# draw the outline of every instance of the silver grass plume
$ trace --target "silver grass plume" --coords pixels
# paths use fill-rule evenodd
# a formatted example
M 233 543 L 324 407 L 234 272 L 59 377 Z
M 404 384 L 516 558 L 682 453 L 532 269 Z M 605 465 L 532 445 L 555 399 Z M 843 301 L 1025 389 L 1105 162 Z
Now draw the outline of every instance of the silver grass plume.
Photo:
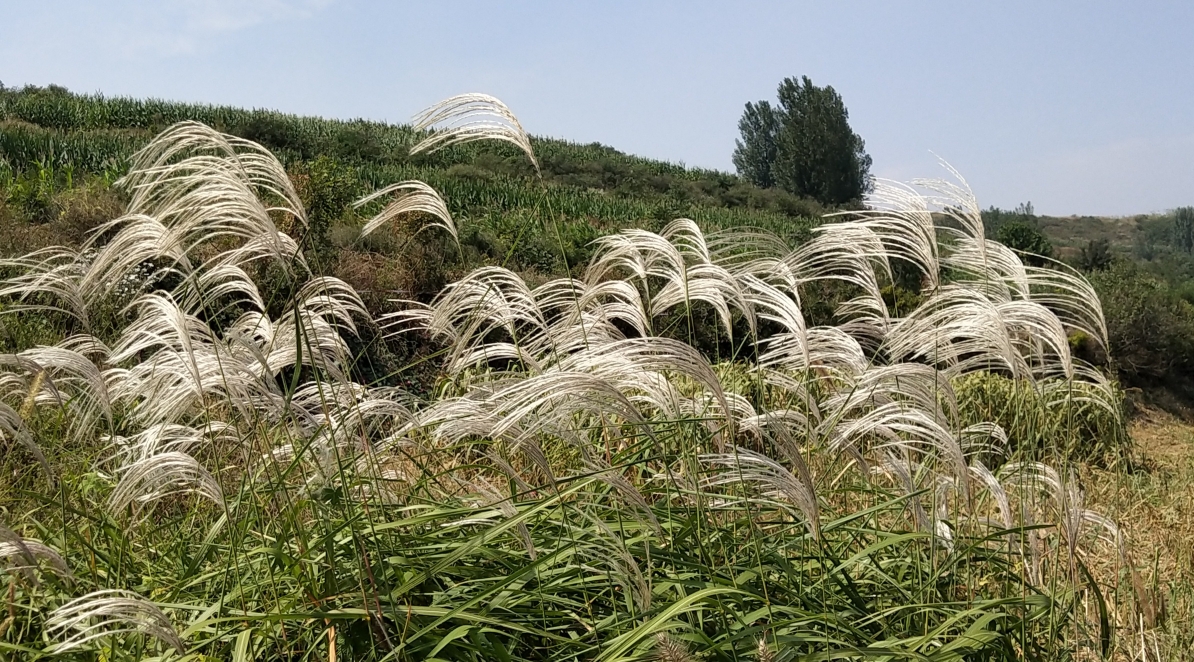
M 68 582 L 74 582 L 74 577 L 64 559 L 53 549 L 36 539 L 24 538 L 0 524 L 0 563 L 4 564 L 9 571 L 16 573 L 32 584 L 37 585 L 37 578 L 34 572 L 44 562 L 51 571 Z
M 151 260 L 164 264 L 154 276 L 173 272 L 183 276 L 179 288 L 194 290 L 196 277 L 211 282 L 229 278 L 241 282 L 230 289 L 251 292 L 255 289 L 244 277 L 243 266 L 256 259 L 269 258 L 288 273 L 304 264 L 296 243 L 276 226 L 273 217 L 279 214 L 292 218 L 300 226 L 306 226 L 306 215 L 296 191 L 282 164 L 269 151 L 254 143 L 216 131 L 198 122 L 183 122 L 166 129 L 133 157 L 130 172 L 117 183 L 131 192 L 131 200 L 125 215 L 99 227 L 86 245 L 97 254 L 80 286 L 89 301 L 106 296 L 114 283 L 123 283 L 129 274 Z M 215 245 L 224 249 L 203 265 L 195 263 L 201 249 Z M 215 294 L 201 291 L 179 298 L 195 305 L 193 299 Z M 233 248 L 224 248 L 227 239 L 235 239 Z
M 131 505 L 139 507 L 172 495 L 194 493 L 224 507 L 223 492 L 213 476 L 191 456 L 177 451 L 170 451 L 143 458 L 121 469 L 121 478 L 109 498 L 107 506 L 115 512 L 120 512 Z
M 652 603 L 652 594 L 650 586 L 639 565 L 627 547 L 626 542 L 603 521 L 593 513 L 581 512 L 593 526 L 596 548 L 589 547 L 585 551 L 608 568 L 612 577 L 632 599 L 635 607 L 642 613 L 649 611 Z
M 114 437 L 106 439 L 115 451 L 115 459 L 121 467 L 160 453 L 174 451 L 190 454 L 193 449 L 216 440 L 235 441 L 237 437 L 235 428 L 229 424 L 214 420 L 205 422 L 201 428 L 171 423 L 160 423 L 149 426 L 137 433 L 128 437 Z
M 54 610 L 46 621 L 46 630 L 49 635 L 62 640 L 51 648 L 56 655 L 81 648 L 89 642 L 100 638 L 138 632 L 150 635 L 181 653 L 185 653 L 186 647 L 167 616 L 153 603 L 130 591 L 114 589 L 96 591 L 71 601 Z
M 393 198 L 383 210 L 366 222 L 360 233 L 360 237 L 367 236 L 382 226 L 403 216 L 411 214 L 422 214 L 435 218 L 436 222 L 423 227 L 419 231 L 428 227 L 439 227 L 445 230 L 459 243 L 459 239 L 456 226 L 444 200 L 434 188 L 420 181 L 411 180 L 389 185 L 353 203 L 353 208 L 359 208 L 381 197 L 394 194 Z
M 133 156 L 129 174 L 117 182 L 134 193 L 130 208 L 137 212 L 143 207 L 159 209 L 177 200 L 179 195 L 186 193 L 185 185 L 203 186 L 206 182 L 192 176 L 198 174 L 210 180 L 217 173 L 224 172 L 243 183 L 252 193 L 270 195 L 279 205 L 268 209 L 287 212 L 306 225 L 306 216 L 298 194 L 284 168 L 274 155 L 259 144 L 228 134 L 221 133 L 199 122 L 185 121 L 169 127 Z
M 906 458 L 901 459 L 889 449 L 881 455 L 880 460 L 871 470 L 878 473 L 886 474 L 896 482 L 897 486 L 908 499 L 908 507 L 917 530 L 932 534 L 935 530 L 935 526 L 924 507 L 919 495 L 914 495 L 917 491 L 916 478 L 913 474 L 920 467 Z
M 1123 540 L 1117 525 L 1107 517 L 1086 508 L 1085 495 L 1072 471 L 1064 476 L 1055 469 L 1040 462 L 1011 463 L 1001 469 L 1000 474 L 1007 477 L 1009 482 L 1022 488 L 1046 492 L 1054 508 L 1054 513 L 1064 541 L 1071 556 L 1078 554 L 1085 534 L 1093 533 L 1096 538 L 1112 545 L 1118 552 L 1123 553 Z M 1087 525 L 1093 525 L 1093 531 Z
M 0 439 L 12 439 L 26 448 L 52 479 L 54 473 L 39 445 L 35 441 L 32 434 L 28 429 L 20 413 L 5 403 L 0 402 Z
M 627 479 L 622 474 L 599 458 L 590 458 L 585 461 L 586 469 L 593 472 L 596 479 L 613 489 L 623 502 L 634 507 L 633 513 L 639 513 L 645 517 L 645 522 L 659 537 L 663 539 L 663 530 L 649 503 L 643 494 Z M 638 519 L 643 520 L 637 515 L 633 515 Z
M 986 491 L 997 507 L 1001 524 L 1008 532 L 1006 536 L 1010 544 L 1015 542 L 1016 534 L 1013 530 L 1016 525 L 1016 514 L 1012 508 L 1011 501 L 1006 490 L 1001 482 L 981 461 L 975 460 L 971 465 L 971 473 L 986 486 Z M 1041 582 L 1040 571 L 1042 548 L 1038 532 L 1029 530 L 1027 536 L 1028 555 L 1024 560 L 1026 574 L 1031 582 L 1037 583 Z M 1025 512 L 1022 524 L 1030 528 L 1033 522 L 1030 516 Z
M 33 380 L 28 389 L 36 404 L 51 403 L 69 408 L 72 414 L 70 428 L 75 435 L 85 434 L 91 429 L 93 421 L 98 417 L 111 426 L 113 402 L 109 386 L 110 373 L 100 368 L 109 351 L 103 344 L 86 334 L 76 334 L 54 346 L 38 346 L 23 351 L 17 355 L 0 355 L 0 368 L 10 366 L 33 373 Z
M 433 152 L 448 146 L 482 140 L 497 140 L 512 144 L 525 153 L 538 173 L 540 164 L 535 156 L 530 137 L 523 129 L 517 118 L 503 102 L 489 95 L 478 93 L 468 93 L 448 98 L 420 112 L 414 119 L 415 131 L 423 131 L 436 127 L 440 128 L 411 149 L 411 154 L 423 152 Z
M 483 505 L 495 506 L 500 510 L 504 518 L 510 518 L 517 517 L 518 511 L 512 498 L 481 476 L 476 476 L 469 486 L 481 497 Z M 520 522 L 514 529 L 527 551 L 530 559 L 534 561 L 538 555 L 528 528 L 525 523 Z
M 727 469 L 702 479 L 701 486 L 706 487 L 741 483 L 755 488 L 765 497 L 776 501 L 792 514 L 800 516 L 809 532 L 815 539 L 820 537 L 819 504 L 811 478 L 802 462 L 795 474 L 775 460 L 744 448 L 734 448 L 732 453 L 702 455 L 700 459 L 706 464 Z
M 35 310 L 54 310 L 63 312 L 77 320 L 86 329 L 90 329 L 89 305 L 83 289 L 82 281 L 88 270 L 87 260 L 76 250 L 60 246 L 53 246 L 37 250 L 17 258 L 0 259 L 0 269 L 17 271 L 16 275 L 0 283 L 0 297 L 15 297 L 19 303 L 5 307 L 0 311 L 0 315 Z M 34 295 L 50 295 L 59 305 L 23 303 Z

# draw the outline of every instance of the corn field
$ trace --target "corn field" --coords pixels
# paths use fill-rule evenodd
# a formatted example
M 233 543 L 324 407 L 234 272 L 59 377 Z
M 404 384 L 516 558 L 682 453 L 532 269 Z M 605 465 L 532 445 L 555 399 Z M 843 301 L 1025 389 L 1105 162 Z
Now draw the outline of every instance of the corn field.
M 61 179 L 66 172 L 112 180 L 127 173 L 131 157 L 162 129 L 181 121 L 197 121 L 224 132 L 268 142 L 278 158 L 292 172 L 320 156 L 344 163 L 358 185 L 373 191 L 396 181 L 421 180 L 441 191 L 453 214 L 483 228 L 511 210 L 531 210 L 534 217 L 583 234 L 595 219 L 610 230 L 639 225 L 648 220 L 661 226 L 674 217 L 692 218 L 707 230 L 747 225 L 766 228 L 789 238 L 803 238 L 819 210 L 805 202 L 786 212 L 722 196 L 729 188 L 746 186 L 728 175 L 625 155 L 610 148 L 527 136 L 527 141 L 550 175 L 540 179 L 533 164 L 514 145 L 470 142 L 447 145 L 437 150 L 411 151 L 421 135 L 417 126 L 291 116 L 271 111 L 148 100 L 0 89 L 0 197 L 5 196 L 6 180 L 15 179 L 35 188 L 46 177 Z M 583 235 L 574 250 L 586 258 L 582 247 L 596 236 Z
M 309 217 L 281 160 L 258 145 L 190 120 L 169 127 L 132 156 L 118 185 L 130 196 L 126 213 L 95 230 L 82 248 L 49 248 L 1 263 L 4 323 L 55 319 L 61 340 L 0 356 L 0 436 L 18 466 L 0 534 L 7 590 L 0 626 L 0 656 L 28 660 L 506 660 L 1085 659 L 1105 653 L 1134 624 L 1119 622 L 1117 599 L 1154 618 L 1148 591 L 1099 584 L 1087 566 L 1091 558 L 1107 558 L 1135 578 L 1133 555 L 1112 518 L 1088 509 L 1069 463 L 1079 433 L 1121 444 L 1120 393 L 1101 371 L 1070 354 L 1074 333 L 1107 345 L 1099 299 L 1082 276 L 1059 263 L 1035 268 L 984 235 L 978 204 L 962 180 L 879 185 L 864 211 L 829 219 L 796 248 L 774 232 L 744 226 L 706 233 L 693 218 L 600 236 L 580 274 L 531 287 L 516 272 L 494 265 L 471 271 L 427 303 L 408 301 L 375 317 L 347 283 L 314 272 L 295 239 L 279 228 L 303 228 Z M 438 346 L 443 379 L 431 398 L 355 381 L 349 341 L 367 326 L 393 336 L 420 334 Z M 475 140 L 502 140 L 537 164 L 544 156 L 503 104 L 482 94 L 444 101 L 421 116 L 412 152 L 466 149 Z M 454 197 L 529 194 L 422 182 L 404 171 L 358 204 L 377 211 L 361 234 L 414 217 L 430 232 L 457 238 L 470 219 L 454 216 Z M 925 294 L 913 309 L 892 312 L 882 295 L 897 261 L 914 266 Z M 851 291 L 830 326 L 806 324 L 809 289 L 829 281 Z M 742 351 L 714 362 L 686 341 L 700 318 Z M 130 126 L 171 120 L 152 104 L 108 104 Z M 65 127 L 109 122 L 82 103 L 39 121 Z M 981 380 L 1005 384 L 1014 397 L 971 400 Z M 286 283 L 287 301 L 270 301 L 260 287 L 265 278 Z M 121 320 L 113 339 L 100 339 L 100 318 Z M 16 110 L 29 116 L 53 110 L 32 105 Z

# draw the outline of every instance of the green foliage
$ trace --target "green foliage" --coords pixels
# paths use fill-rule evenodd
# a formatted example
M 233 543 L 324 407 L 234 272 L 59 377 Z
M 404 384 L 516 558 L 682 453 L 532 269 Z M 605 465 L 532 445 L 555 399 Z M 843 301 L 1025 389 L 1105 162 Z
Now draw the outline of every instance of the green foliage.
M 769 189 L 777 184 L 773 171 L 777 156 L 777 145 L 781 124 L 776 111 L 767 100 L 761 100 L 757 104 L 748 102 L 743 115 L 739 122 L 740 139 L 736 140 L 736 148 L 732 159 L 739 175 L 758 186 Z
M 1052 392 L 1044 393 L 1033 383 L 990 373 L 972 373 L 954 380 L 953 386 L 956 394 L 961 418 L 967 425 L 987 421 L 999 424 L 1007 434 L 1009 442 L 1009 454 L 989 459 L 994 464 L 1008 457 L 1019 459 L 1079 458 L 1109 464 L 1127 458 L 1131 444 L 1122 416 L 1117 416 L 1090 401 L 1094 386 L 1076 381 L 1059 385 Z M 1122 393 L 1117 390 L 1117 400 L 1122 400 Z M 1066 406 L 1057 406 L 1059 399 Z
M 1174 236 L 1177 246 L 1188 253 L 1194 252 L 1194 207 L 1180 207 L 1174 210 Z
M 14 179 L 6 188 L 6 202 L 11 203 L 23 211 L 35 222 L 44 222 L 50 219 L 52 212 L 52 199 L 59 186 L 58 179 L 52 165 L 39 161 L 26 171 L 23 176 Z
M 842 205 L 857 201 L 870 189 L 870 157 L 866 154 L 863 140 L 849 126 L 848 113 L 840 96 L 831 86 L 816 87 L 806 75 L 801 79 L 785 78 L 778 87 L 778 106 L 774 107 L 767 101 L 747 105 L 739 126 L 742 135 L 733 158 L 740 174 L 759 186 L 776 186 L 795 195 L 811 197 L 827 205 Z
M 84 237 L 99 225 L 116 218 L 124 212 L 124 197 L 100 180 L 91 177 L 86 183 L 65 189 L 54 195 L 51 204 L 51 213 L 56 223 L 73 236 Z
M 1114 259 L 1109 241 L 1105 239 L 1095 239 L 1089 241 L 1081 250 L 1077 264 L 1080 269 L 1090 272 L 1104 271 L 1112 266 Z
M 72 94 L 63 89 L 0 89 L 0 185 L 14 210 L 29 219 L 46 220 L 58 213 L 54 197 L 67 188 L 62 173 L 73 172 L 108 185 L 125 172 L 129 157 L 158 131 L 181 120 L 194 120 L 255 141 L 275 152 L 293 175 L 311 213 L 312 227 L 303 246 L 328 253 L 332 226 L 351 227 L 355 219 L 345 210 L 354 195 L 399 181 L 418 178 L 439 190 L 471 247 L 462 258 L 453 251 L 437 260 L 447 268 L 459 270 L 495 263 L 554 275 L 585 261 L 594 237 L 651 220 L 669 221 L 677 217 L 690 217 L 708 231 L 748 225 L 772 231 L 791 241 L 801 241 L 820 216 L 832 210 L 812 200 L 777 189 L 763 189 L 733 175 L 633 157 L 597 143 L 580 144 L 544 139 L 532 140 L 543 169 L 541 180 L 517 150 L 487 143 L 456 146 L 435 154 L 408 155 L 416 136 L 410 128 L 359 120 L 341 121 L 286 115 L 273 111 Z M 407 251 L 414 262 L 426 263 L 425 256 L 412 254 L 425 246 L 401 241 L 387 244 L 387 250 Z M 329 263 L 345 263 L 334 255 L 312 256 Z
M 139 524 L 102 507 L 108 487 L 101 474 L 71 475 L 73 488 L 37 509 L 26 530 L 58 549 L 71 549 L 76 578 L 83 587 L 141 585 L 177 621 L 203 631 L 193 659 L 330 659 L 333 644 L 339 660 L 513 660 L 652 659 L 657 633 L 664 632 L 710 662 L 752 659 L 760 638 L 790 655 L 847 657 L 863 652 L 912 658 L 1012 660 L 1064 651 L 1066 643 L 1049 633 L 1074 622 L 1078 598 L 1044 596 L 1017 581 L 1016 560 L 978 539 L 962 538 L 965 553 L 943 554 L 928 534 L 886 532 L 877 522 L 903 516 L 905 500 L 871 487 L 838 488 L 835 498 L 873 504 L 864 516 L 853 514 L 828 518 L 820 541 L 810 541 L 802 528 L 739 497 L 726 498 L 709 518 L 710 506 L 648 491 L 662 535 L 654 535 L 610 488 L 590 478 L 564 481 L 552 491 L 510 499 L 504 513 L 467 495 L 443 496 L 426 476 L 410 487 L 409 508 L 365 503 L 349 494 L 362 485 L 304 493 L 268 474 L 230 494 L 229 519 L 186 502 L 158 514 L 156 522 Z M 153 654 L 158 646 L 146 636 L 125 635 L 70 657 L 42 654 L 45 606 L 62 604 L 75 593 L 70 585 L 45 572 L 40 587 L 14 583 L 8 599 L 22 606 L 8 631 L 26 660 L 139 660 Z M 616 458 L 629 473 L 637 470 L 636 453 Z
M 356 170 L 331 157 L 321 156 L 315 160 L 296 169 L 292 176 L 302 202 L 307 211 L 308 227 L 303 239 L 305 248 L 324 252 L 331 247 L 327 233 L 333 222 L 344 214 L 352 202 L 360 197 L 363 192 Z
M 303 130 L 302 124 L 292 117 L 273 113 L 253 116 L 239 128 L 236 135 L 261 144 L 276 154 L 293 155 L 301 159 L 314 158 L 318 144 L 311 133 Z
M 1039 220 L 1036 214 L 1031 201 L 1017 205 L 1014 210 L 1004 210 L 993 206 L 981 212 L 981 216 L 987 236 L 996 236 L 1002 226 L 1008 223 L 1018 222 L 1039 229 Z
M 1018 220 L 1001 224 L 995 238 L 1001 243 L 1021 253 L 1026 263 L 1036 266 L 1042 266 L 1048 261 L 1043 258 L 1052 258 L 1053 248 L 1051 243 L 1041 231 L 1027 223 Z
M 968 479 L 999 480 L 963 455 L 962 435 L 995 435 L 956 425 L 999 418 L 1023 452 L 1094 453 L 1120 442 L 1081 387 L 1050 380 L 1048 397 L 992 375 L 961 384 L 965 421 L 945 422 L 933 398 L 945 378 L 919 364 L 891 364 L 892 373 L 856 365 L 853 349 L 810 350 L 802 310 L 790 336 L 805 336 L 806 361 L 761 370 L 737 358 L 749 336 L 742 319 L 723 334 L 715 303 L 690 298 L 689 270 L 653 271 L 650 280 L 683 283 L 683 298 L 643 312 L 652 331 L 728 360 L 711 366 L 692 350 L 653 338 L 617 339 L 618 304 L 595 306 L 573 320 L 571 304 L 519 303 L 532 285 L 508 274 L 457 289 L 476 302 L 445 313 L 439 336 L 481 345 L 452 344 L 443 356 L 462 366 L 423 404 L 408 390 L 376 385 L 436 356 L 388 346 L 378 324 L 351 303 L 368 288 L 299 296 L 283 259 L 264 268 L 245 258 L 246 290 L 293 296 L 232 330 L 210 306 L 200 279 L 177 274 L 160 305 L 149 299 L 122 320 L 160 254 L 152 246 L 145 261 L 106 281 L 97 336 L 120 353 L 107 353 L 87 335 L 70 338 L 80 354 L 41 352 L 49 369 L 23 356 L 5 361 L 5 401 L 18 400 L 23 450 L 0 452 L 4 523 L 62 553 L 73 584 L 40 567 L 2 566 L 9 580 L 0 651 L 30 659 L 141 661 L 162 652 L 143 612 L 97 626 L 105 636 L 71 652 L 53 648 L 74 633 L 53 626 L 74 599 L 102 588 L 132 591 L 157 614 L 158 634 L 194 660 L 622 660 L 697 657 L 720 662 L 767 657 L 965 660 L 1044 659 L 1108 645 L 1110 629 L 1102 612 L 1096 641 L 1087 633 L 1092 603 L 1103 605 L 1100 586 L 1079 576 L 1098 539 L 1050 524 L 1090 520 L 1069 483 L 1050 491 L 1007 479 L 1012 494 Z M 352 124 L 288 168 L 311 220 L 304 238 L 316 269 L 332 264 L 361 282 L 381 284 L 395 264 L 405 268 L 403 292 L 415 296 L 441 290 L 450 253 L 443 238 L 414 240 L 416 227 L 395 223 L 359 242 L 348 203 L 369 187 L 417 175 L 446 191 L 462 227 L 460 248 L 482 262 L 512 264 L 540 280 L 579 267 L 593 238 L 627 223 L 658 223 L 685 209 L 704 227 L 775 224 L 787 239 L 808 232 L 808 224 L 777 213 L 704 204 L 738 184 L 715 177 L 660 181 L 616 160 L 577 177 L 609 176 L 611 188 L 592 190 L 532 181 L 499 150 L 477 152 L 464 169 L 387 158 L 386 133 Z M 37 310 L 6 316 L 22 325 L 11 341 L 19 352 L 72 332 L 69 315 Z M 212 200 L 199 243 L 185 249 L 196 262 L 224 249 L 227 200 Z M 826 307 L 851 286 L 846 280 L 781 293 Z M 255 130 L 300 155 L 305 148 L 281 121 Z M 918 303 L 905 272 L 885 292 L 895 309 Z M 35 445 L 45 448 L 54 477 L 28 470 Z M 4 558 L 24 563 L 20 540 L 3 530 Z M 193 288 L 201 295 L 194 307 L 170 304 Z M 94 271 L 104 260 L 89 257 L 69 265 Z M 13 289 L 42 304 L 37 284 Z M 145 213 L 171 221 L 169 201 Z M 637 185 L 658 194 L 621 195 Z M 215 180 L 238 164 L 229 156 Z M 182 455 L 191 473 L 172 471 Z M 483 368 L 495 354 L 501 369 Z
M 920 294 L 916 291 L 897 284 L 889 284 L 881 287 L 881 294 L 888 309 L 889 314 L 896 317 L 902 316 L 915 309 L 923 300 Z
M 1106 270 L 1092 274 L 1091 280 L 1102 302 L 1108 330 L 1111 354 L 1115 357 L 1122 379 L 1132 385 L 1170 385 L 1189 391 L 1194 370 L 1194 307 L 1164 282 L 1127 263 L 1119 263 Z

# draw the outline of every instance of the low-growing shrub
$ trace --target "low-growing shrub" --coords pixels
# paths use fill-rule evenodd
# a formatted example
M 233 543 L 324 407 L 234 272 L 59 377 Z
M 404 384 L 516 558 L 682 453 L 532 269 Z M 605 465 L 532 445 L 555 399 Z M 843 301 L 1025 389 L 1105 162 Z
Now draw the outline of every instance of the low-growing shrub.
M 1076 381 L 1044 385 L 992 373 L 976 372 L 955 379 L 953 383 L 960 415 L 966 426 L 986 421 L 997 423 L 1007 433 L 1009 448 L 989 459 L 994 465 L 1012 459 L 1080 458 L 1109 464 L 1129 458 L 1130 442 L 1122 413 L 1112 412 L 1090 400 L 1096 387 L 1086 382 Z M 1121 402 L 1124 394 L 1114 385 L 1114 401 Z
M 311 162 L 292 169 L 291 177 L 300 198 L 307 211 L 308 225 L 304 233 L 296 227 L 293 231 L 303 235 L 304 247 L 316 253 L 327 252 L 331 247 L 328 234 L 334 222 L 348 211 L 350 204 L 363 193 L 362 183 L 354 168 L 330 157 L 322 156 Z
M 120 195 L 97 179 L 93 179 L 84 185 L 66 190 L 54 197 L 51 210 L 54 222 L 59 223 L 68 234 L 78 237 L 86 237 L 89 232 L 101 224 L 116 218 L 122 214 L 125 202 Z

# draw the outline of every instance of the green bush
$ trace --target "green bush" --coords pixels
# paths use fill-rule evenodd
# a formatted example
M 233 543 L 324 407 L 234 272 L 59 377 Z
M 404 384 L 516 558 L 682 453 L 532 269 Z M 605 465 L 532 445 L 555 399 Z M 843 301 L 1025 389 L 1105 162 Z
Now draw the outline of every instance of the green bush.
M 83 237 L 96 227 L 123 214 L 125 202 L 120 194 L 99 180 L 92 179 L 87 184 L 66 190 L 53 198 L 51 205 L 51 212 L 56 222 L 73 235 Z
M 338 160 L 327 156 L 323 156 L 296 169 L 292 174 L 301 200 L 308 213 L 308 227 L 304 240 L 304 248 L 324 253 L 330 249 L 329 231 L 334 221 L 340 218 L 363 192 L 360 179 L 355 168 L 345 165 Z
M 1025 222 L 1016 220 L 1002 224 L 996 234 L 997 241 L 1021 253 L 1024 261 L 1035 266 L 1043 266 L 1045 262 L 1044 258 L 1052 257 L 1053 247 L 1050 241 L 1040 230 Z
M 1008 457 L 1039 459 L 1074 457 L 1110 463 L 1125 456 L 1130 445 L 1122 414 L 1112 413 L 1085 400 L 1092 387 L 1089 383 L 1075 381 L 1060 390 L 1043 392 L 1033 383 L 990 373 L 972 373 L 954 380 L 953 385 L 957 398 L 960 417 L 964 426 L 987 421 L 999 424 L 1008 435 Z M 1122 401 L 1122 394 L 1116 385 L 1117 401 Z
M 1111 353 L 1125 382 L 1134 386 L 1164 385 L 1190 391 L 1194 369 L 1194 306 L 1182 297 L 1182 290 L 1174 290 L 1164 282 L 1127 263 L 1118 263 L 1109 269 L 1091 274 L 1091 280 L 1101 300 L 1107 324 Z

